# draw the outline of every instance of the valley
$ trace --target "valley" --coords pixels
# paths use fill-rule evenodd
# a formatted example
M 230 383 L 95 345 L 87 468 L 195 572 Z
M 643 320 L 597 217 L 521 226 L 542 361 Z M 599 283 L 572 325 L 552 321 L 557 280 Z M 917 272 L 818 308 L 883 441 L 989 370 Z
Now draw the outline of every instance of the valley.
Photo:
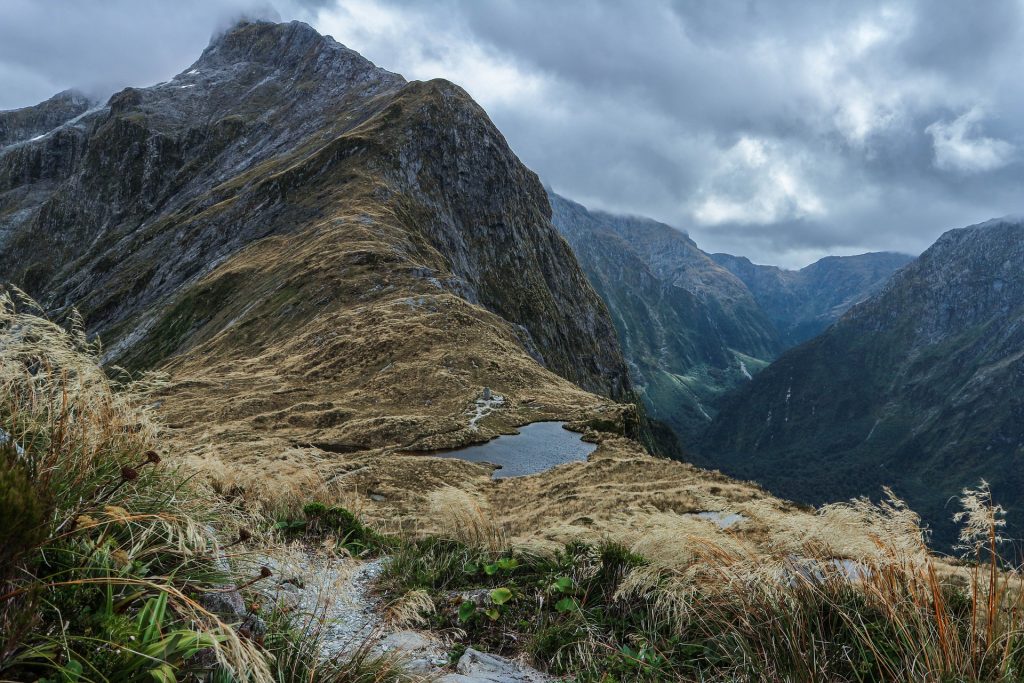
M 705 253 L 682 231 L 649 219 L 594 212 L 549 191 L 553 209 L 553 222 L 573 247 L 587 276 L 610 310 L 632 378 L 650 416 L 669 425 L 688 454 L 715 415 L 725 394 L 742 386 L 785 351 L 824 330 L 854 305 L 878 291 L 895 271 L 913 259 L 902 254 L 874 253 L 850 257 L 827 257 L 797 272 L 753 264 L 747 258 Z M 716 465 L 713 459 L 704 459 L 705 464 Z

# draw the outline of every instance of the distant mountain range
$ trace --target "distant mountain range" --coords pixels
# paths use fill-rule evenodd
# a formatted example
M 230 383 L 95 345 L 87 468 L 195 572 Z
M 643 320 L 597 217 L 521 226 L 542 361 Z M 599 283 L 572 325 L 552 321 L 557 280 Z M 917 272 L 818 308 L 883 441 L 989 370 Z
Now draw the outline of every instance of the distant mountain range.
M 693 445 L 716 413 L 722 394 L 747 382 L 782 351 L 827 327 L 852 305 L 879 289 L 893 272 L 913 259 L 903 254 L 876 253 L 850 257 L 828 257 L 797 272 L 757 265 L 742 257 L 705 253 L 683 232 L 653 220 L 593 211 L 549 191 L 553 222 L 571 244 L 586 274 L 610 310 L 634 383 L 652 416 L 670 426 L 684 445 Z
M 742 280 L 777 331 L 781 345 L 786 348 L 792 347 L 818 334 L 834 322 L 848 309 L 882 287 L 895 271 L 914 259 L 910 255 L 887 252 L 877 252 L 845 257 L 829 256 L 799 270 L 784 270 L 774 266 L 754 265 L 749 259 L 725 254 L 712 254 L 711 258 Z
M 950 500 L 983 478 L 991 482 L 996 499 L 1009 506 L 1011 523 L 1018 535 L 1024 526 L 1024 276 L 1024 223 L 1019 219 L 1002 219 L 947 232 L 914 262 L 898 272 L 878 294 L 856 306 L 821 335 L 783 355 L 748 384 L 729 396 L 705 435 L 700 448 L 701 459 L 734 474 L 756 479 L 783 495 L 811 502 L 877 493 L 882 485 L 890 485 L 928 519 L 940 544 L 953 541 Z

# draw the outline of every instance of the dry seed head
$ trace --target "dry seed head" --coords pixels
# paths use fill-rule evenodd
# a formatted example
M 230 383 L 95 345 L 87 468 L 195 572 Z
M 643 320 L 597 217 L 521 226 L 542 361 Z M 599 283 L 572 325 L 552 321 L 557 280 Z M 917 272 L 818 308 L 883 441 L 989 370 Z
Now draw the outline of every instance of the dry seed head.
M 1007 540 L 997 531 L 1006 525 L 1005 510 L 1002 506 L 994 503 L 988 482 L 982 479 L 977 488 L 964 488 L 960 500 L 963 510 L 953 516 L 954 521 L 962 525 L 956 549 L 969 553 L 973 553 L 990 542 L 1002 543 Z
M 106 515 L 119 521 L 125 521 L 129 516 L 128 511 L 119 506 L 108 505 L 104 507 L 104 512 Z
M 74 528 L 86 527 L 90 527 L 97 524 L 97 520 L 89 515 L 85 514 L 78 516 L 75 521 Z

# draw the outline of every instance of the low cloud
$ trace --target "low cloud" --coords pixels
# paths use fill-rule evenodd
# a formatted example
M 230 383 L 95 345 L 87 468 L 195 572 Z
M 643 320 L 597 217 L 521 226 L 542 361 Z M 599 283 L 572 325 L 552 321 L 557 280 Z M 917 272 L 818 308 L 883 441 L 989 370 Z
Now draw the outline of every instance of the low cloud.
M 938 121 L 926 127 L 926 132 L 932 136 L 935 156 L 935 166 L 942 170 L 970 173 L 981 173 L 1004 167 L 1012 161 L 1016 150 L 1013 145 L 1005 141 L 981 135 L 979 131 L 984 112 L 976 106 L 951 122 Z
M 710 172 L 704 186 L 698 190 L 699 199 L 692 213 L 697 222 L 706 225 L 716 225 L 726 223 L 765 224 L 824 215 L 825 206 L 805 177 L 800 159 L 788 158 L 786 147 L 772 142 L 743 136 L 739 141 L 720 156 L 716 168 Z

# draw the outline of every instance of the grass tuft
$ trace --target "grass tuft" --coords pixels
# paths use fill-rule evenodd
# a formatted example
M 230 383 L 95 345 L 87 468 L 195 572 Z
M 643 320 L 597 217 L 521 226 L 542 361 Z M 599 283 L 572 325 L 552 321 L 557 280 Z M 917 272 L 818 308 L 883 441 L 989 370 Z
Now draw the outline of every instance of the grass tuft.
M 983 485 L 963 494 L 965 559 L 941 561 L 928 552 L 918 517 L 892 494 L 878 505 L 862 499 L 824 507 L 800 547 L 783 535 L 777 553 L 756 548 L 725 532 L 710 538 L 691 516 L 657 512 L 636 534 L 598 544 L 574 542 L 555 552 L 541 553 L 494 545 L 494 534 L 467 529 L 466 501 L 445 495 L 457 505 L 444 534 L 403 543 L 387 566 L 381 587 L 392 604 L 415 604 L 421 622 L 452 635 L 458 648 L 474 647 L 510 656 L 528 656 L 537 667 L 582 681 L 955 681 L 1018 681 L 1024 673 L 1024 607 L 1020 572 L 1001 564 L 997 550 L 1002 512 Z M 868 545 L 857 539 L 857 561 L 849 558 L 851 529 L 873 529 Z

